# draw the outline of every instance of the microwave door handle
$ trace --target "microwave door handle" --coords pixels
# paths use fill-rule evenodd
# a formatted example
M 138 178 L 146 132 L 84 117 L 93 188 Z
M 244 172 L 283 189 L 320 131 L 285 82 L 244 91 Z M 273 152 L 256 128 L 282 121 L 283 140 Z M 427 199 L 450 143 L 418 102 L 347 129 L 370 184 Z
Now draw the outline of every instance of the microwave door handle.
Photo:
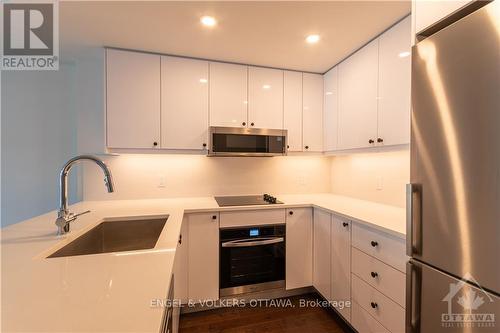
M 275 238 L 253 239 L 247 239 L 231 241 L 225 242 L 221 244 L 221 246 L 226 248 L 237 247 L 249 247 L 267 245 L 280 243 L 285 241 L 283 237 L 277 237 Z

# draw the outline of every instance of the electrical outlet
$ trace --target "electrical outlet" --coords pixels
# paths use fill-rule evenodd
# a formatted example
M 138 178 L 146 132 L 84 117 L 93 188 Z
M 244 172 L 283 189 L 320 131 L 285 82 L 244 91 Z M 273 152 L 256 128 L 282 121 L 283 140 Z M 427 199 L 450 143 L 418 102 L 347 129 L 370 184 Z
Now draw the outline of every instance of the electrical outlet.
M 298 176 L 297 179 L 297 184 L 300 186 L 305 186 L 306 184 L 306 177 L 302 175 L 300 176 Z
M 383 177 L 379 176 L 378 178 L 377 176 L 376 184 L 377 182 L 376 186 L 376 190 L 380 191 L 383 190 Z
M 161 174 L 163 175 L 159 175 L 158 187 L 160 188 L 164 188 L 166 186 L 165 182 L 166 183 L 165 175 Z

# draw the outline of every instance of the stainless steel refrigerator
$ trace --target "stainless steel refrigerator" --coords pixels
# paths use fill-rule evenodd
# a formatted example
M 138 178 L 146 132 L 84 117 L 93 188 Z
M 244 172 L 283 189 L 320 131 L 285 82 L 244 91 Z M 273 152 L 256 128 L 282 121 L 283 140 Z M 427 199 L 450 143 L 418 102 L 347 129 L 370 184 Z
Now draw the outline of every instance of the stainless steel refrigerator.
M 407 188 L 407 253 L 411 258 L 407 266 L 406 332 L 432 333 L 437 332 L 500 332 L 500 0 L 488 4 L 429 36 L 415 45 L 412 52 L 411 180 Z

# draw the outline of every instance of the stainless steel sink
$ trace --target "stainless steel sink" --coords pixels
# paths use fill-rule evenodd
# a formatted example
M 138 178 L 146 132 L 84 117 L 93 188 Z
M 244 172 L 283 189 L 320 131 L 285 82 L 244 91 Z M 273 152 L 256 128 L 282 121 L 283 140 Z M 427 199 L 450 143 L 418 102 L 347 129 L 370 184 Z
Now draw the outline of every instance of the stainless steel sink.
M 135 220 L 106 221 L 99 224 L 87 232 L 46 258 L 51 258 L 115 252 L 149 249 L 154 248 L 168 218 L 168 216 L 162 218 Z

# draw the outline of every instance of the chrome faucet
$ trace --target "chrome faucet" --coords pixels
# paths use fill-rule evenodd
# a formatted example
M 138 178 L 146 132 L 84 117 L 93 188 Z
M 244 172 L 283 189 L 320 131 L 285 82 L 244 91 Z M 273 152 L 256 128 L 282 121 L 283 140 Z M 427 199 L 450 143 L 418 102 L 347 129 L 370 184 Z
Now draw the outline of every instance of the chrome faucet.
M 58 228 L 57 235 L 63 235 L 70 231 L 70 223 L 76 220 L 77 217 L 90 212 L 89 210 L 78 214 L 74 214 L 68 211 L 67 186 L 67 180 L 69 171 L 76 162 L 83 160 L 93 161 L 103 170 L 105 177 L 105 184 L 109 193 L 114 192 L 114 188 L 111 171 L 103 161 L 91 155 L 80 155 L 82 156 L 77 156 L 69 160 L 62 168 L 60 174 L 60 205 L 57 218 L 55 222 Z

